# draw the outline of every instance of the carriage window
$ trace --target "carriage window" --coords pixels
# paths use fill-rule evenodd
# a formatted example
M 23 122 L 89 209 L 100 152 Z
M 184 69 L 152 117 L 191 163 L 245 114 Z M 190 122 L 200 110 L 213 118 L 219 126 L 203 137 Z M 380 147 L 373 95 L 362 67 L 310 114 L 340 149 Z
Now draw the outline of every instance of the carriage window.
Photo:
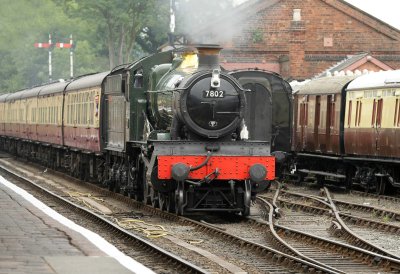
M 69 107 L 67 115 L 67 119 L 70 121 L 67 123 L 72 124 L 72 103 L 71 96 L 69 96 Z
M 361 121 L 362 102 L 360 100 L 359 105 L 359 110 L 358 117 L 357 126 L 359 126 Z
M 89 124 L 92 125 L 93 125 L 94 117 L 94 101 L 95 99 L 94 92 L 91 92 L 90 101 L 89 120 L 90 118 Z
M 376 121 L 376 110 L 377 104 L 375 99 L 374 98 L 373 105 L 373 109 L 372 116 L 371 125 L 374 126 Z
M 400 125 L 400 101 L 397 108 L 396 107 L 397 111 L 397 127 L 399 127 Z M 396 99 L 396 101 L 397 103 L 399 99 Z
M 395 111 L 394 116 L 393 124 L 395 127 L 397 123 L 398 126 L 398 120 L 396 124 L 396 122 L 398 115 L 398 103 L 399 99 L 396 99 L 395 107 Z
M 351 123 L 351 119 L 352 105 L 352 101 L 349 101 L 348 114 L 348 127 L 350 127 Z
M 379 99 L 378 101 L 377 112 L 377 119 L 376 123 L 377 127 L 381 127 L 382 117 L 383 103 L 383 99 Z
M 305 103 L 301 103 L 300 106 L 299 112 L 300 110 L 299 117 L 299 123 L 301 126 L 305 126 L 307 124 L 306 115 L 306 105 Z
M 88 107 L 88 93 L 85 93 L 84 109 L 84 113 L 83 117 L 84 115 L 83 121 L 86 126 L 88 124 L 88 120 L 87 116 L 88 117 L 87 113 Z
M 143 88 L 143 76 L 142 71 L 139 70 L 134 76 L 134 88 Z
M 78 125 L 81 124 L 81 100 L 80 96 L 81 98 L 80 94 L 77 94 L 77 120 L 76 118 L 77 122 L 76 122 Z
M 359 111 L 359 101 L 357 101 L 356 104 L 356 113 L 354 114 L 356 114 L 355 118 L 355 122 L 354 126 L 357 126 Z
M 65 114 L 66 116 L 67 124 L 70 124 L 70 104 L 69 95 L 67 98 L 67 103 L 66 114 Z
M 319 127 L 320 123 L 320 104 L 321 104 L 320 102 L 321 96 L 316 96 L 315 114 L 315 119 L 314 123 L 315 123 L 314 127 L 317 128 Z
M 71 124 L 75 124 L 76 120 L 75 115 L 76 117 L 76 108 L 75 95 L 72 95 L 71 106 L 71 114 L 70 112 L 71 118 Z

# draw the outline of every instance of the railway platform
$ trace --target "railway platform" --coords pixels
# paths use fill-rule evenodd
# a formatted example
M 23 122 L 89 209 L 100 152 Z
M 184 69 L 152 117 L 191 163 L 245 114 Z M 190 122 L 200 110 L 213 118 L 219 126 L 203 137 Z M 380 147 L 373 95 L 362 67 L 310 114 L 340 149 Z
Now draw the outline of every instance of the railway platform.
M 66 226 L 42 209 L 43 204 L 38 207 L 30 198 L 36 199 L 26 192 L 7 181 L 0 175 L 0 274 L 10 273 L 19 274 L 26 273 L 51 274 L 94 273 L 98 274 L 117 273 L 154 273 L 134 260 L 128 268 L 121 263 L 120 259 L 109 255 L 107 250 L 90 241 L 90 237 Z M 128 260 L 132 258 L 123 258 Z

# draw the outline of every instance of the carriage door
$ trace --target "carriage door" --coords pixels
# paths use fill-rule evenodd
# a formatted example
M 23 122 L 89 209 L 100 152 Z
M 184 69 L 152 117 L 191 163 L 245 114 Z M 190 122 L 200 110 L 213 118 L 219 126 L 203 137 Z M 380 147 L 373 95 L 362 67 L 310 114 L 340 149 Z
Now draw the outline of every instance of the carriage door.
M 313 143 L 315 151 L 320 149 L 319 138 L 319 132 L 320 120 L 321 96 L 317 95 L 319 96 L 316 96 L 315 108 L 314 127 L 314 141 Z
M 126 99 L 124 95 L 125 87 L 123 83 L 122 75 L 119 74 L 106 77 L 105 88 L 105 104 L 106 118 L 105 118 L 107 127 L 106 138 L 106 149 L 110 150 L 119 151 L 125 151 L 125 133 L 126 111 Z
M 334 95 L 328 95 L 327 98 L 327 102 L 326 121 L 326 132 L 325 136 L 326 140 L 326 151 L 328 151 L 328 152 L 332 151 L 331 144 L 331 132 L 333 131 L 334 121 L 334 102 L 332 99 Z
M 374 129 L 375 129 L 375 141 L 373 145 L 373 150 L 377 156 L 380 152 L 380 135 L 382 119 L 383 101 L 383 99 L 377 99 L 379 100 L 374 100 L 373 107 L 373 116 L 372 120 Z
M 308 105 L 307 103 L 308 99 L 308 95 L 305 95 L 303 98 L 302 102 L 300 103 L 299 114 L 300 135 L 300 139 L 299 142 L 301 145 L 301 150 L 305 149 L 306 145 L 306 133 L 308 118 Z

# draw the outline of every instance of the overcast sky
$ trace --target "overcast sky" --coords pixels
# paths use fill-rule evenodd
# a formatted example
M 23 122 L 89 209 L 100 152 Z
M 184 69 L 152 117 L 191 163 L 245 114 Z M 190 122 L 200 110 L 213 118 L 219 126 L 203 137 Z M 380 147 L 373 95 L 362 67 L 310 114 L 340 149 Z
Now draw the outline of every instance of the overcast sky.
M 362 10 L 393 26 L 400 30 L 400 0 L 344 0 L 346 1 Z M 238 4 L 248 0 L 234 0 Z
M 399 8 L 400 0 L 345 0 L 355 6 L 374 16 L 387 23 L 395 27 L 400 30 L 400 17 Z

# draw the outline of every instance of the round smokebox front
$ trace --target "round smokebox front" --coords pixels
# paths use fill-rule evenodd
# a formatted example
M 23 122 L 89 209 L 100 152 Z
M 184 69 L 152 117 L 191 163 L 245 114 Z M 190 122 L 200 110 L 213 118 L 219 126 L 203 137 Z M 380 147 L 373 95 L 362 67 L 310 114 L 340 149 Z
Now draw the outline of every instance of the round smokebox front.
M 193 130 L 200 135 L 208 137 L 219 137 L 231 133 L 236 127 L 238 123 L 240 115 L 240 109 L 241 105 L 239 93 L 233 84 L 223 77 L 221 77 L 220 83 L 220 87 L 216 88 L 210 88 L 211 78 L 209 74 L 208 76 L 198 80 L 189 90 L 186 97 L 186 105 L 188 117 L 188 125 Z

